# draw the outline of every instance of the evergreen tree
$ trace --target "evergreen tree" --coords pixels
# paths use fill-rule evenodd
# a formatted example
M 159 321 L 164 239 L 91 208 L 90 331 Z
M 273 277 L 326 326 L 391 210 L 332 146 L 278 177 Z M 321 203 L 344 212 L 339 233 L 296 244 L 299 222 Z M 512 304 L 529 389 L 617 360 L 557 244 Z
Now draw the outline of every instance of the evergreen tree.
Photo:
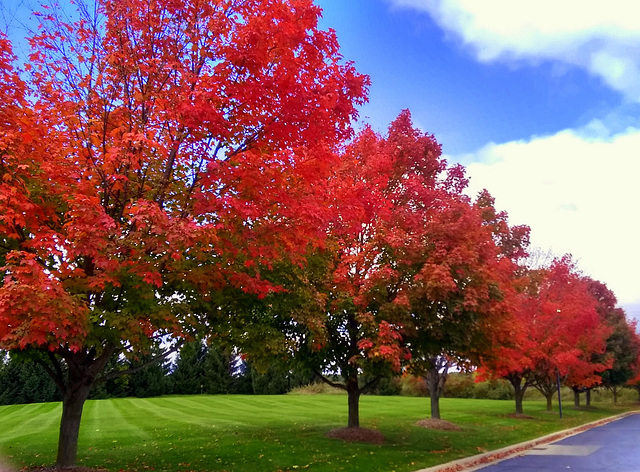
M 5 352 L 0 359 L 0 405 L 34 403 L 57 401 L 61 399 L 55 384 L 41 367 L 28 359 L 24 359 L 17 356 L 8 356 Z
M 188 342 L 180 349 L 174 370 L 171 375 L 172 393 L 177 394 L 199 394 L 204 392 L 204 383 L 205 379 L 204 362 L 206 355 L 206 347 L 200 339 L 195 341 Z

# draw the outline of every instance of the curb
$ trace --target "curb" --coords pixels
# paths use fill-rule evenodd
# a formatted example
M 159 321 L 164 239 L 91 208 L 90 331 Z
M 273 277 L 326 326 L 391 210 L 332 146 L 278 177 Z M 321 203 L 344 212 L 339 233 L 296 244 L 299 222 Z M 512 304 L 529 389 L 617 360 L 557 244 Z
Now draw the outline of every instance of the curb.
M 471 472 L 476 471 L 488 465 L 502 461 L 521 454 L 526 451 L 538 445 L 552 442 L 581 433 L 587 430 L 613 422 L 632 415 L 639 414 L 640 411 L 631 411 L 617 415 L 598 420 L 572 428 L 557 432 L 531 440 L 488 452 L 471 456 L 465 458 L 431 467 L 418 470 L 414 472 Z

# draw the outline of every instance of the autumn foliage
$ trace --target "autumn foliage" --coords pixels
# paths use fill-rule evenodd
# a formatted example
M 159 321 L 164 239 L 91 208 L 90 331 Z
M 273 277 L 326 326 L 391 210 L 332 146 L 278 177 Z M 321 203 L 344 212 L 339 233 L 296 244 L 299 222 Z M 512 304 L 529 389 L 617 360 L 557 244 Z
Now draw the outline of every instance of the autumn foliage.
M 386 136 L 381 136 L 366 128 L 345 148 L 340 165 L 328 182 L 332 214 L 327 227 L 327 244 L 309 257 L 316 263 L 309 266 L 297 295 L 306 294 L 287 307 L 297 328 L 289 332 L 287 345 L 327 382 L 349 392 L 349 427 L 359 426 L 358 397 L 371 389 L 381 377 L 399 373 L 411 363 L 418 365 L 427 353 L 454 352 L 462 357 L 481 351 L 509 317 L 508 304 L 509 281 L 513 268 L 509 258 L 502 258 L 493 225 L 487 224 L 484 211 L 462 193 L 467 183 L 461 166 L 449 166 L 441 156 L 440 146 L 433 137 L 414 128 L 408 111 L 403 111 L 390 126 Z M 343 377 L 339 383 L 327 373 Z
M 81 404 L 111 355 L 139 353 L 161 335 L 183 336 L 202 326 L 194 303 L 226 284 L 262 296 L 278 288 L 260 278 L 260 268 L 283 258 L 293 259 L 323 239 L 323 180 L 336 163 L 338 146 L 351 135 L 351 121 L 356 115 L 355 106 L 364 100 L 368 79 L 340 60 L 335 33 L 317 29 L 319 10 L 310 0 L 192 1 L 121 1 L 79 5 L 78 21 L 67 24 L 61 11 L 52 7 L 39 15 L 40 29 L 31 39 L 32 53 L 25 65 L 27 83 L 18 78 L 7 39 L 0 40 L 0 90 L 2 96 L 0 142 L 0 227 L 3 280 L 0 289 L 0 348 L 43 350 L 41 360 L 56 379 L 76 422 L 75 431 L 67 438 L 65 408 L 58 465 L 73 464 Z
M 577 273 L 574 265 L 569 257 L 553 260 L 549 267 L 529 271 L 518 283 L 521 287 L 516 299 L 514 324 L 510 336 L 497 346 L 497 354 L 482 361 L 481 378 L 487 374 L 508 379 L 514 387 L 516 394 L 516 413 L 522 413 L 522 399 L 527 388 L 532 385 L 544 394 L 551 409 L 551 399 L 556 390 L 557 378 L 566 379 L 573 385 L 592 387 L 600 382 L 599 374 L 610 365 L 610 359 L 597 356 L 605 353 L 607 339 L 611 331 L 601 320 L 596 309 L 597 303 L 589 291 L 588 281 Z

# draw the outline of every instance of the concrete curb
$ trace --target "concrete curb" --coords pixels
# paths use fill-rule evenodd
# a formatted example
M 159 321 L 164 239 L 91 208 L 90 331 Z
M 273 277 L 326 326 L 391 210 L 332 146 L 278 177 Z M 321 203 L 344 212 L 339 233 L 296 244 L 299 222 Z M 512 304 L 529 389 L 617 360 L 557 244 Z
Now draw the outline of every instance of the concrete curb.
M 526 451 L 538 445 L 552 442 L 581 433 L 592 428 L 613 422 L 628 416 L 640 413 L 640 411 L 632 411 L 599 420 L 576 427 L 554 433 L 532 440 L 516 444 L 499 449 L 431 467 L 414 471 L 417 472 L 471 472 L 476 471 L 493 463 L 499 462 L 521 454 Z

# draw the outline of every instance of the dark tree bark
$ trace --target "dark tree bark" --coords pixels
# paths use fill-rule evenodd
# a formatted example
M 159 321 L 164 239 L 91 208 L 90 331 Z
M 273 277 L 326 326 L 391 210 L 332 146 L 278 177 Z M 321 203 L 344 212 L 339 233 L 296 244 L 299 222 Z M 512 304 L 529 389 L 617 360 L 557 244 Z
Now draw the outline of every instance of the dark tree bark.
M 549 394 L 545 394 L 546 402 L 547 402 L 546 407 L 547 411 L 552 411 L 552 405 L 553 393 Z
M 114 346 L 106 346 L 99 355 L 94 348 L 75 352 L 65 348 L 58 351 L 66 366 L 66 378 L 60 365 L 53 355 L 49 357 L 54 368 L 47 370 L 52 374 L 63 395 L 63 410 L 60 424 L 58 450 L 56 465 L 59 469 L 73 467 L 76 463 L 78 440 L 83 409 L 85 402 L 95 383 L 98 376 L 104 369 L 110 357 L 114 354 L 115 350 Z
M 515 406 L 516 414 L 520 414 L 520 415 L 524 414 L 523 409 L 524 389 L 517 389 L 519 390 L 515 390 Z
M 440 397 L 439 386 L 439 374 L 437 370 L 433 369 L 429 369 L 427 373 L 426 378 L 427 386 L 429 390 L 430 400 L 430 414 L 431 418 L 437 419 L 441 419 L 440 407 L 439 402 Z
M 523 384 L 523 380 L 524 378 L 522 374 L 514 373 L 507 376 L 506 378 L 511 384 L 514 389 L 515 405 L 515 413 L 520 415 L 524 414 L 523 409 L 523 402 L 526 391 L 529 385 L 525 380 Z
M 81 383 L 74 385 L 69 385 L 68 391 L 63 400 L 63 408 L 60 425 L 58 447 L 58 452 L 56 464 L 59 468 L 64 468 L 73 467 L 76 463 L 77 450 L 81 419 L 84 404 L 92 388 L 92 384 L 88 385 Z
M 446 358 L 442 356 L 429 358 L 429 369 L 428 369 L 425 377 L 430 396 L 430 416 L 434 419 L 441 419 L 440 406 L 439 401 L 444 391 L 444 389 L 448 375 L 448 370 L 451 365 L 450 361 Z
M 586 390 L 585 400 L 586 406 L 591 406 L 591 388 L 590 388 Z
M 358 383 L 357 377 L 348 379 L 346 386 L 348 397 L 348 428 L 360 428 L 359 415 L 359 401 L 361 393 Z
M 434 395 L 431 395 L 430 402 L 430 414 L 431 418 L 436 419 L 441 419 L 440 407 L 439 402 L 439 397 Z
M 532 384 L 547 400 L 547 411 L 552 411 L 552 398 L 557 392 L 558 387 L 557 378 L 555 374 L 550 374 L 548 372 L 536 375 Z
M 344 383 L 334 382 L 323 375 L 318 371 L 314 371 L 315 375 L 325 383 L 335 388 L 346 390 L 348 399 L 348 423 L 347 427 L 352 428 L 360 428 L 359 415 L 359 404 L 360 396 L 375 387 L 381 378 L 377 376 L 361 387 L 358 378 L 357 372 L 354 368 L 350 374 L 343 375 Z
M 575 388 L 573 389 L 574 393 L 574 406 L 576 407 L 580 407 L 580 391 L 577 389 Z

